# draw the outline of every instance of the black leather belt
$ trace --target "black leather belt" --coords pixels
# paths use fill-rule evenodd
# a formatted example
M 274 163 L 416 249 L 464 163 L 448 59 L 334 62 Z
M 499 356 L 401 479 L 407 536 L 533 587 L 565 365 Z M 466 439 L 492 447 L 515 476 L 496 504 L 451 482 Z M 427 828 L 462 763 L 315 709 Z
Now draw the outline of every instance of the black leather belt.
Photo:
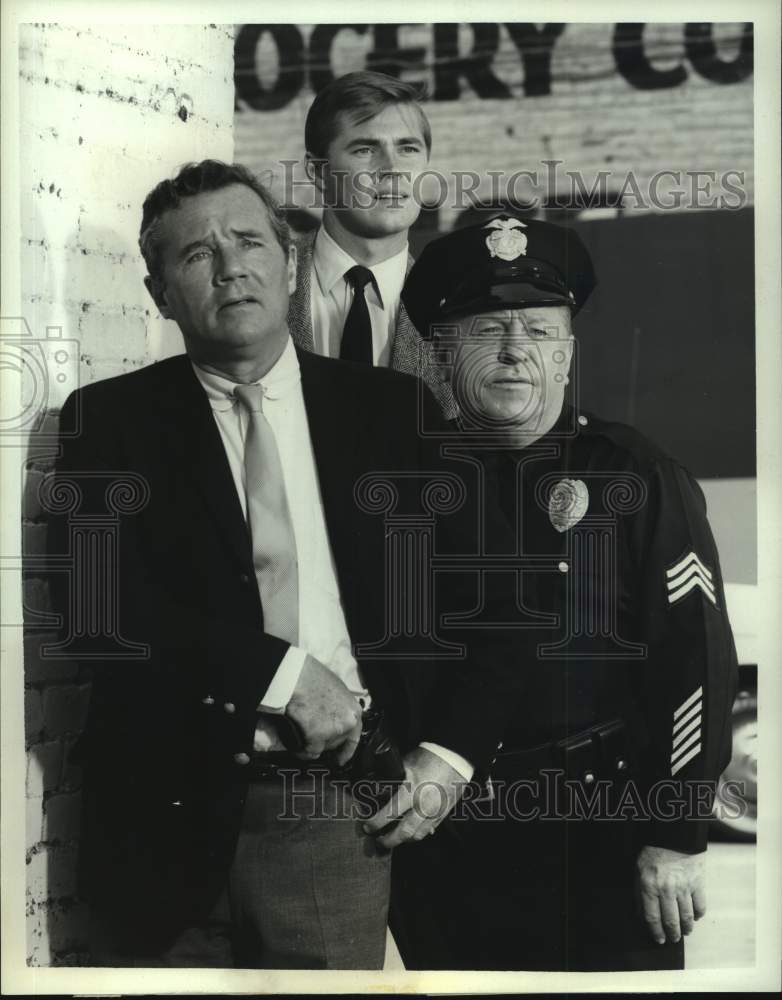
M 590 782 L 600 779 L 625 779 L 630 775 L 634 762 L 626 726 L 623 720 L 615 719 L 606 723 L 597 725 L 559 741 L 528 747 L 504 749 L 495 756 L 488 770 L 492 779 L 508 781 L 537 778 L 541 771 L 548 769 L 562 771 L 566 778 Z

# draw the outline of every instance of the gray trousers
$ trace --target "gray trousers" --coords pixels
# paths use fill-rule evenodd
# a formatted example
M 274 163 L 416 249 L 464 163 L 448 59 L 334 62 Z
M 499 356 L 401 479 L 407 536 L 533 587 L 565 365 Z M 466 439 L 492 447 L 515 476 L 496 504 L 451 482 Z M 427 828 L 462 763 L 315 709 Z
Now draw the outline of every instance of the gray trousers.
M 347 786 L 329 781 L 325 773 L 299 774 L 250 783 L 239 839 L 224 891 L 205 925 L 185 928 L 164 954 L 120 958 L 96 926 L 93 938 L 93 960 L 96 965 L 146 967 L 217 967 L 315 969 L 379 969 L 383 967 L 390 888 L 391 854 L 378 849 L 373 839 L 364 834 Z

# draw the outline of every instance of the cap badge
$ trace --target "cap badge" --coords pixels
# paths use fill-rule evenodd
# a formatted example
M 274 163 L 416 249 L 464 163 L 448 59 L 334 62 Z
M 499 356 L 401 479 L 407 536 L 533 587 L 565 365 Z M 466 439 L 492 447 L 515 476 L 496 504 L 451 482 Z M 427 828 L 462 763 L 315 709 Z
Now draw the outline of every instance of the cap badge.
M 512 261 L 522 255 L 526 255 L 527 237 L 522 231 L 527 226 L 518 219 L 511 218 L 505 219 L 498 218 L 492 220 L 482 228 L 494 230 L 486 238 L 486 245 L 492 258 L 497 257 L 506 261 Z
M 575 526 L 584 516 L 587 511 L 589 500 L 588 490 L 586 485 L 583 481 L 566 478 L 561 480 L 553 487 L 549 496 L 548 512 L 550 520 L 554 528 L 561 533 Z

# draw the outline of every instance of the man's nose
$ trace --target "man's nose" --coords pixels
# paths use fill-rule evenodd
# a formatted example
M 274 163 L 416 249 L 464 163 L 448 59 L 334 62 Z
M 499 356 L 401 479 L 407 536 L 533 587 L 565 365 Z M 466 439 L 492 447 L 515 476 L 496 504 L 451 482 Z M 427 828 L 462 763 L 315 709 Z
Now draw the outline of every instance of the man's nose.
M 378 172 L 381 176 L 385 174 L 398 172 L 399 166 L 399 160 L 397 151 L 393 145 L 381 145 L 377 151 L 376 166 Z
M 246 275 L 246 268 L 243 261 L 242 255 L 235 249 L 230 247 L 225 247 L 216 256 L 216 261 L 215 278 L 217 282 L 229 281 Z
M 498 360 L 504 364 L 513 364 L 518 361 L 522 361 L 530 355 L 534 348 L 530 338 L 529 332 L 521 321 L 513 320 L 505 329 L 498 346 Z

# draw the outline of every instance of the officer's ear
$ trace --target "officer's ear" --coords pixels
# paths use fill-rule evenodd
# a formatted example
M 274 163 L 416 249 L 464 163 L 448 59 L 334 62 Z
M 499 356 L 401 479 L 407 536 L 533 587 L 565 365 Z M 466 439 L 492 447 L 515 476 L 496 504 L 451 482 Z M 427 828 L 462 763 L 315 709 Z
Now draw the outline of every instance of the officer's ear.
M 147 274 L 144 279 L 145 286 L 162 316 L 167 319 L 173 319 L 166 295 L 164 282 L 158 277 Z
M 443 380 L 444 381 L 450 382 L 453 374 L 453 365 L 452 350 L 450 352 L 443 347 L 441 339 L 436 332 L 431 338 L 429 342 L 432 363 Z
M 435 323 L 430 327 L 431 359 L 438 372 L 445 381 L 452 381 L 455 363 L 461 337 L 461 329 L 459 323 Z

